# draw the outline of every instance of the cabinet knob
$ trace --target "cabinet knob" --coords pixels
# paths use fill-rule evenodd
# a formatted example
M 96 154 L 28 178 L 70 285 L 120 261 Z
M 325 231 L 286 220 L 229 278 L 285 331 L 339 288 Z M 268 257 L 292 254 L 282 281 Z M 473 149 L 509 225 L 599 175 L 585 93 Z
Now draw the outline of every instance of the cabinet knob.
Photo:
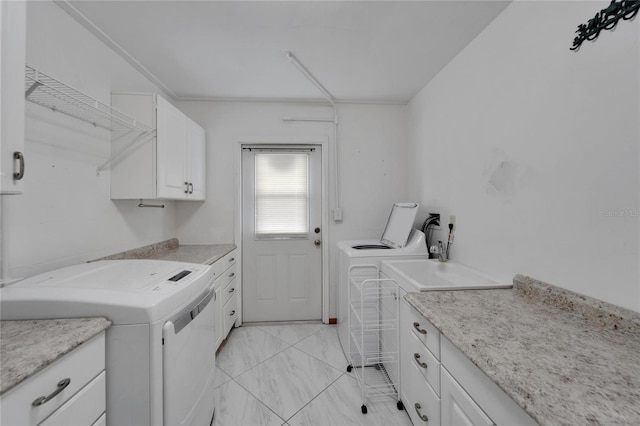
M 229 262 L 231 262 L 235 261 L 235 258 L 233 257 L 229 259 Z
M 233 273 L 230 273 L 228 277 L 231 278 L 233 278 L 235 276 L 235 272 L 231 272 Z
M 236 312 L 235 310 L 232 310 L 230 314 L 230 316 L 234 316 Z
M 235 288 L 231 288 L 229 291 L 229 293 L 233 293 L 235 290 Z
M 420 328 L 420 324 L 418 322 L 414 322 L 413 325 L 414 328 L 421 334 L 427 335 L 427 331 L 423 329 Z

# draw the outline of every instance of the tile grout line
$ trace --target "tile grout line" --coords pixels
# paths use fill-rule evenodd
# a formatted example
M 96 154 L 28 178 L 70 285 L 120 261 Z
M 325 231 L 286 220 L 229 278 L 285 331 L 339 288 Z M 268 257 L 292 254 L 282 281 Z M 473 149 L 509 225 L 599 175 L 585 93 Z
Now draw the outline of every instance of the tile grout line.
M 329 384 L 315 396 L 312 398 L 297 411 L 290 417 L 286 420 L 284 420 L 288 423 L 291 420 L 306 407 L 310 404 L 317 398 L 330 388 L 332 386 L 341 378 L 348 373 L 342 373 L 342 374 Z
M 292 344 L 262 329 L 262 326 L 256 326 L 260 331 L 272 337 L 285 344 L 286 346 L 280 350 L 256 364 L 234 376 L 227 372 L 222 368 L 218 366 L 230 379 L 226 383 L 232 381 L 239 386 L 279 419 L 283 422 L 282 425 L 288 425 L 290 420 L 317 398 L 321 395 L 337 382 L 341 378 L 346 374 L 350 376 L 348 373 L 344 372 L 296 346 L 298 344 L 312 336 L 331 326 L 323 324 L 323 326 Z M 279 355 L 290 348 L 293 348 L 310 357 L 333 370 L 337 371 L 340 375 L 306 403 L 303 406 L 287 419 L 285 419 L 277 413 L 249 389 L 244 386 L 235 379 L 259 366 L 269 360 Z
M 283 417 L 278 414 L 255 395 L 248 389 L 238 382 L 233 378 L 231 380 L 233 381 L 250 395 L 263 406 L 268 410 L 273 413 L 276 417 L 282 420 L 283 424 L 287 422 Z

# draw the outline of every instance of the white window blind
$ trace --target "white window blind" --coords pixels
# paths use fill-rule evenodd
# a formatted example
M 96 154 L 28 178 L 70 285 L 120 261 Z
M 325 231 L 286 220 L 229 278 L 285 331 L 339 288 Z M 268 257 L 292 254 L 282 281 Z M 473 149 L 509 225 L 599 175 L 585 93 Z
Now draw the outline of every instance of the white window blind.
M 256 219 L 255 230 L 257 238 L 289 238 L 302 237 L 308 235 L 308 219 L 309 189 L 308 174 L 309 161 L 307 153 L 255 153 L 255 215 Z

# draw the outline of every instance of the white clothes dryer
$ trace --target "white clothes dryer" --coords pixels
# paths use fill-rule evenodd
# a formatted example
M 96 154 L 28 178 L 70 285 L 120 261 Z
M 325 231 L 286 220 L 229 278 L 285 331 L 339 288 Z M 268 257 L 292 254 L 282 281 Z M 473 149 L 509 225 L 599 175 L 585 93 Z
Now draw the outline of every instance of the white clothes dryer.
M 214 311 L 214 270 L 207 265 L 155 260 L 117 260 L 94 262 L 67 267 L 22 280 L 0 290 L 0 314 L 2 320 L 48 319 L 104 316 L 113 324 L 106 333 L 107 425 L 210 425 L 214 411 L 213 377 L 215 372 Z

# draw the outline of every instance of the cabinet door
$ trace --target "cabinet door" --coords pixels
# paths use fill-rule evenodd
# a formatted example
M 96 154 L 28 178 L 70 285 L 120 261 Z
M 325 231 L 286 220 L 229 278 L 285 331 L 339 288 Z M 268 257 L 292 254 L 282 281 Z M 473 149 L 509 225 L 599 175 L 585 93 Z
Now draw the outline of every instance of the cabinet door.
M 188 180 L 190 184 L 188 198 L 192 200 L 205 200 L 205 195 L 206 169 L 205 170 L 206 158 L 206 142 L 204 129 L 190 119 L 187 119 L 187 135 L 188 157 Z
M 14 159 L 14 153 L 24 154 L 24 129 L 25 111 L 24 107 L 25 71 L 26 3 L 15 1 L 1 1 L 0 6 L 0 92 L 1 96 L 0 105 L 0 194 L 17 194 L 22 193 L 24 179 L 14 179 L 14 172 L 18 172 L 20 168 L 20 159 Z
M 441 375 L 441 417 L 443 426 L 454 425 L 466 425 L 470 426 L 489 425 L 489 426 L 494 424 L 491 420 L 481 409 L 466 392 L 444 368 L 442 368 Z
M 186 199 L 188 194 L 187 167 L 187 117 L 179 110 L 164 99 L 158 96 L 157 102 L 157 198 L 176 199 Z

